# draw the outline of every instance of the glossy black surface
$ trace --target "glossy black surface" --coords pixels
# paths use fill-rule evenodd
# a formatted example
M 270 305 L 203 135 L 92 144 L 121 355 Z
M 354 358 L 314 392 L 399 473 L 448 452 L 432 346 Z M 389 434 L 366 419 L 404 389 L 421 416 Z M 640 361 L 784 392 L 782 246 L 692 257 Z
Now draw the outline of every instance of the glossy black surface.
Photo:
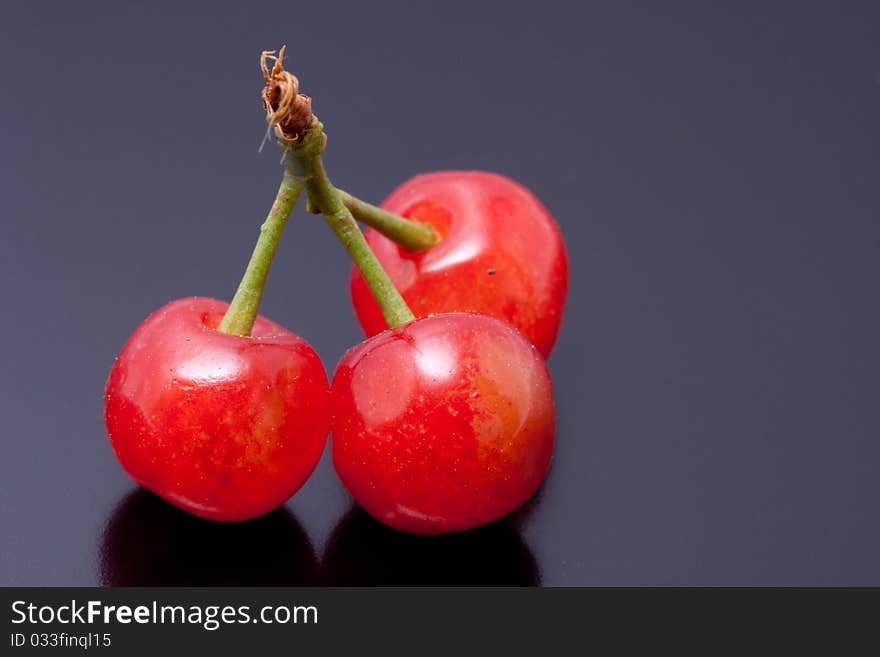
M 17 3 L 5 7 L 0 25 L 0 317 L 2 444 L 0 463 L 0 584 L 395 584 L 418 583 L 603 584 L 880 584 L 878 344 L 880 259 L 880 50 L 875 3 L 446 3 L 287 3 Z M 265 128 L 257 100 L 259 51 L 287 42 L 290 62 L 329 134 L 327 166 L 338 185 L 374 201 L 416 172 L 449 168 L 497 169 L 531 187 L 558 219 L 570 249 L 572 281 L 566 319 L 551 364 L 558 406 L 558 444 L 551 474 L 536 499 L 508 520 L 469 534 L 432 540 L 394 534 L 353 508 L 326 457 L 306 487 L 281 511 L 242 526 L 219 526 L 189 517 L 134 487 L 118 466 L 104 436 L 100 394 L 113 357 L 145 314 L 173 298 L 194 294 L 228 298 L 233 292 L 278 182 L 279 158 L 273 145 L 257 153 Z M 347 261 L 320 219 L 296 212 L 269 281 L 263 312 L 311 341 L 329 367 L 360 335 L 347 299 Z

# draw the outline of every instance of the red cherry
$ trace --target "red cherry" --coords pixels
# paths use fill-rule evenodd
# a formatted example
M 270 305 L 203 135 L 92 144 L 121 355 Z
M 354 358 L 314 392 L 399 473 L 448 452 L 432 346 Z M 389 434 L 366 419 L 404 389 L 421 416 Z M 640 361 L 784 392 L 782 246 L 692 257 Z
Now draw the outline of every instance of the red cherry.
M 221 521 L 238 521 L 260 516 L 280 506 L 302 486 L 320 459 L 329 429 L 329 397 L 327 377 L 318 355 L 306 341 L 264 317 L 257 317 L 251 337 L 239 337 L 215 331 L 229 304 L 206 297 L 175 300 L 150 315 L 129 338 L 111 370 L 105 393 L 105 420 L 112 447 L 123 467 L 135 481 L 174 504 L 198 516 Z
M 331 387 L 333 460 L 337 473 L 357 502 L 373 517 L 399 530 L 416 534 L 437 534 L 464 530 L 488 523 L 516 509 L 534 493 L 545 476 L 553 449 L 554 413 L 551 382 L 545 363 L 536 350 L 512 327 L 489 316 L 452 312 L 417 320 L 377 335 L 348 351 L 339 362 Z
M 568 268 L 566 252 L 560 231 L 550 214 L 530 192 L 516 182 L 497 174 L 471 171 L 446 171 L 416 176 L 398 187 L 381 205 L 384 209 L 414 220 L 430 223 L 442 239 L 436 246 L 421 252 L 409 252 L 372 229 L 366 231 L 367 240 L 380 262 L 416 317 L 442 312 L 469 311 L 487 314 L 509 322 L 526 336 L 545 357 L 549 355 L 558 334 L 568 285 Z M 354 267 L 351 274 L 350 289 L 355 310 L 366 336 L 375 335 L 388 327 L 360 272 Z

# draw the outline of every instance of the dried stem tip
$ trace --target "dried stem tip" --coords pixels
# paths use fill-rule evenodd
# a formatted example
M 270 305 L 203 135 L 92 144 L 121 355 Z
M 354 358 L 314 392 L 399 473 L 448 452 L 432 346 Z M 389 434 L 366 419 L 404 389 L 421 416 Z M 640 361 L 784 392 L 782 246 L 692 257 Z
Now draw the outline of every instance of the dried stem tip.
M 311 98 L 299 93 L 299 83 L 296 77 L 283 69 L 282 63 L 286 46 L 282 46 L 276 57 L 276 51 L 262 51 L 260 62 L 266 85 L 261 94 L 263 105 L 267 113 L 267 122 L 274 127 L 279 139 L 290 141 L 299 141 L 312 124 Z M 273 60 L 274 64 L 270 72 L 267 64 L 267 60 Z

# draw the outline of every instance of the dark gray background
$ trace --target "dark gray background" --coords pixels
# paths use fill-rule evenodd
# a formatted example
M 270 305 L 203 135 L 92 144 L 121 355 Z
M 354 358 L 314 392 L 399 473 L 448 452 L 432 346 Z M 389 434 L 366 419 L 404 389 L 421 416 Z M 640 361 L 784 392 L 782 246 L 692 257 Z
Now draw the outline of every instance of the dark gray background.
M 277 3 L 4 3 L 0 13 L 0 248 L 2 451 L 0 462 L 3 584 L 295 583 L 791 584 L 880 584 L 878 343 L 880 67 L 876 3 L 541 3 L 300 2 Z M 275 147 L 256 153 L 265 127 L 258 103 L 258 51 L 287 42 L 290 61 L 331 137 L 326 162 L 335 182 L 373 201 L 416 172 L 448 168 L 499 170 L 529 186 L 549 207 L 565 233 L 571 260 L 571 288 L 563 331 L 550 361 L 558 406 L 557 448 L 551 473 L 536 499 L 511 518 L 474 533 L 433 540 L 396 535 L 353 509 L 327 458 L 285 510 L 244 526 L 198 522 L 135 488 L 118 466 L 103 434 L 101 393 L 113 357 L 134 327 L 157 306 L 182 295 L 231 296 L 279 179 Z M 347 298 L 348 262 L 321 220 L 296 212 L 269 281 L 263 312 L 311 341 L 331 371 L 338 356 L 361 337 Z

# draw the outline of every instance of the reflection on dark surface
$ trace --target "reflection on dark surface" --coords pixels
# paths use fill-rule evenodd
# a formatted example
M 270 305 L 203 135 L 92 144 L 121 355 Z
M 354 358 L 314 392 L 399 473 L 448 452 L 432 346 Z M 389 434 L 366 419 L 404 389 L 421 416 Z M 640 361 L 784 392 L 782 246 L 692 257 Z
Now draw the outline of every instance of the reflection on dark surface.
M 540 575 L 535 559 L 509 520 L 503 519 L 490 525 L 462 533 L 430 537 L 406 535 L 384 526 L 358 507 L 345 515 L 332 534 L 325 551 L 322 583 L 331 586 L 363 585 L 368 586 L 397 585 L 467 585 L 536 586 L 540 584 Z
M 100 554 L 102 584 L 109 586 L 165 585 L 196 586 L 226 585 L 231 586 L 312 585 L 317 583 L 317 563 L 313 549 L 305 533 L 293 515 L 283 508 L 257 519 L 241 523 L 217 523 L 192 516 L 143 489 L 138 489 L 124 498 L 114 511 L 105 528 Z

